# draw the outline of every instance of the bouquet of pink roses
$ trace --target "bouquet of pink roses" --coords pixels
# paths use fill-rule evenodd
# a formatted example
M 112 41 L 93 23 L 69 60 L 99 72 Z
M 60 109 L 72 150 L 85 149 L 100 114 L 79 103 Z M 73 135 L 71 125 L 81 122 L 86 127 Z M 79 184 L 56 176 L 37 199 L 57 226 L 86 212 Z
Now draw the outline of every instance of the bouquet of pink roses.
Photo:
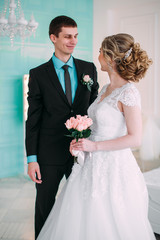
M 77 115 L 75 119 L 75 117 L 72 117 L 66 121 L 65 125 L 67 128 L 71 133 L 71 135 L 67 135 L 67 136 L 75 138 L 78 143 L 78 141 L 79 138 L 85 138 L 89 137 L 91 133 L 90 126 L 91 126 L 93 122 L 91 118 L 89 118 L 86 114 L 85 116 Z

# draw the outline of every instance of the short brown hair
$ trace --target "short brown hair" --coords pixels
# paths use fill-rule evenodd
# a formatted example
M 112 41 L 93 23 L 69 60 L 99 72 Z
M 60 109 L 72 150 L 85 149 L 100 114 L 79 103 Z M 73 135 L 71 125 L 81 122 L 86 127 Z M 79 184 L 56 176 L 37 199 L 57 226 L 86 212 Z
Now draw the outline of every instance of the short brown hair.
M 142 49 L 141 48 L 139 43 L 134 43 L 134 39 L 131 35 L 123 33 L 122 33 L 110 36 L 107 37 L 103 40 L 101 48 L 104 56 L 108 61 L 110 59 L 116 62 L 116 69 L 120 76 L 126 80 L 130 81 L 137 82 L 142 78 L 144 77 L 146 72 L 151 64 L 152 64 L 152 60 L 148 58 L 147 52 Z
M 51 21 L 49 27 L 49 37 L 52 34 L 54 34 L 57 38 L 60 32 L 61 32 L 61 28 L 64 27 L 77 27 L 77 23 L 71 18 L 67 16 L 61 15 L 62 16 L 58 16 Z

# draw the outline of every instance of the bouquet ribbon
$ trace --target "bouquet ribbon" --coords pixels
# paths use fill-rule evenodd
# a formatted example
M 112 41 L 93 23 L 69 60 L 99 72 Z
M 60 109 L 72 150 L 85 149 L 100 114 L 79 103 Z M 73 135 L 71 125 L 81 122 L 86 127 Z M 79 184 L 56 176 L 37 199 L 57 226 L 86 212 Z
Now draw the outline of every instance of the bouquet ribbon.
M 72 152 L 75 157 L 77 157 L 77 161 L 82 167 L 84 163 L 84 156 L 85 158 L 84 153 L 83 151 L 73 150 Z

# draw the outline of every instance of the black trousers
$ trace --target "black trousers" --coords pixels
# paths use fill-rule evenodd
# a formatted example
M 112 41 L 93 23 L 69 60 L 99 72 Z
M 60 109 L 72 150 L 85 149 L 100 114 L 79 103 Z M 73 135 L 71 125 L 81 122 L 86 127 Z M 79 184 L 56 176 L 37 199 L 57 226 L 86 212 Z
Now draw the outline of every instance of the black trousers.
M 73 157 L 71 157 L 67 162 L 65 165 L 40 165 L 40 167 L 42 182 L 41 184 L 36 184 L 36 188 L 37 192 L 35 206 L 35 238 L 36 240 L 38 236 L 50 212 L 55 202 L 55 198 L 57 193 L 60 182 L 65 174 L 66 179 L 67 178 L 69 177 L 73 164 Z

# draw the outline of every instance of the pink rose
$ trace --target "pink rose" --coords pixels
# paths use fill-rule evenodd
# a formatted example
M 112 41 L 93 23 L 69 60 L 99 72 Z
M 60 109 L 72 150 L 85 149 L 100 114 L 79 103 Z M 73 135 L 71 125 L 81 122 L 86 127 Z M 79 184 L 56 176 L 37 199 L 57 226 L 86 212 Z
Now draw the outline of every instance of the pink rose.
M 71 129 L 74 128 L 75 123 L 76 119 L 73 117 L 71 117 L 71 118 L 67 120 L 65 124 L 67 128 L 67 129 Z
M 81 119 L 83 117 L 80 115 L 76 115 L 77 120 L 78 119 Z
M 79 120 L 77 119 L 75 119 L 73 123 L 73 127 L 75 130 L 78 124 L 79 124 Z
M 87 123 L 83 123 L 83 130 L 86 130 L 88 128 L 88 124 Z
M 89 117 L 87 115 L 83 115 L 85 116 L 81 117 L 83 120 L 84 121 Z
M 77 125 L 76 129 L 81 132 L 82 131 L 84 130 L 84 125 L 82 124 L 78 124 L 78 127 Z
M 68 129 L 78 129 L 76 130 L 81 131 L 85 130 L 92 125 L 93 122 L 91 118 L 87 118 L 89 117 L 86 115 L 85 116 L 77 115 L 75 119 L 75 117 L 72 117 L 68 120 L 67 120 L 65 124 Z
M 65 124 L 65 125 L 67 129 L 71 129 L 72 128 L 72 124 L 70 120 L 67 120 Z
M 85 75 L 83 78 L 83 81 L 87 83 L 88 82 L 90 81 L 90 76 L 89 75 Z
M 75 117 L 72 117 L 69 119 L 73 127 L 75 121 L 76 121 Z
M 93 123 L 92 119 L 88 118 L 85 120 L 87 125 L 88 125 L 89 128 Z

